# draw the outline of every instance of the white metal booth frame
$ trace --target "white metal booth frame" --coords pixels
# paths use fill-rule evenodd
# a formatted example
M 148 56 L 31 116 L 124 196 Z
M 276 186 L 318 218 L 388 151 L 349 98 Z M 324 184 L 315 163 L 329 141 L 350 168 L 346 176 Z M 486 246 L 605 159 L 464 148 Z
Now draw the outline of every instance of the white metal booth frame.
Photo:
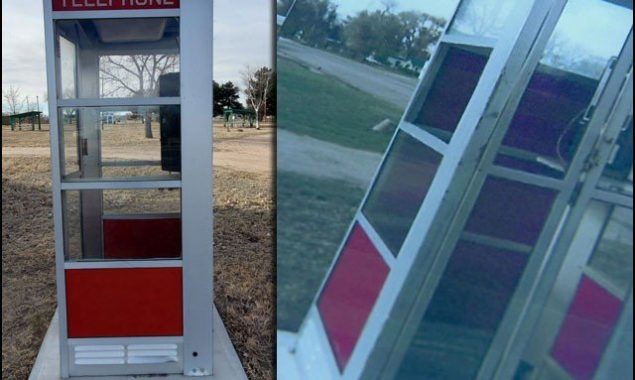
M 607 174 L 620 146 L 620 136 L 632 131 L 632 21 L 621 35 L 613 35 L 606 43 L 616 45 L 615 57 L 602 63 L 606 69 L 589 83 L 581 114 L 562 127 L 569 129 L 574 120 L 581 133 L 567 144 L 574 148 L 561 156 L 559 136 L 556 161 L 548 161 L 549 154 L 531 152 L 530 145 L 515 146 L 509 139 L 516 115 L 537 74 L 546 70 L 541 61 L 548 43 L 573 0 L 515 1 L 500 32 L 490 35 L 462 34 L 458 25 L 461 12 L 479 1 L 462 1 L 429 64 L 420 75 L 419 83 L 392 139 L 381 164 L 300 329 L 292 350 L 293 365 L 306 378 L 355 379 L 426 378 L 422 373 L 408 372 L 407 361 L 422 360 L 422 356 L 409 356 L 419 330 L 431 313 L 438 319 L 449 313 L 436 298 L 449 297 L 447 273 L 460 272 L 463 258 L 474 272 L 493 267 L 489 275 L 508 289 L 489 295 L 505 299 L 492 327 L 475 357 L 434 354 L 434 347 L 424 353 L 429 354 L 428 367 L 445 362 L 434 374 L 443 378 L 511 379 L 522 378 L 524 369 L 541 379 L 616 378 L 632 372 L 632 309 L 632 260 L 626 266 L 625 284 L 619 287 L 589 265 L 611 213 L 618 208 L 632 219 L 632 150 L 628 155 L 626 172 L 616 178 Z M 588 279 L 615 301 L 615 328 L 611 330 L 594 366 L 582 375 L 552 357 L 568 316 L 578 300 L 581 286 Z M 433 96 L 437 78 L 451 79 L 442 66 L 458 50 L 482 57 L 468 62 L 471 68 L 482 66 L 451 129 L 430 124 L 444 110 L 425 105 Z M 632 17 L 632 1 L 596 1 L 617 7 Z M 454 330 L 438 334 L 448 346 L 459 334 Z M 522 132 L 527 139 L 546 139 L 527 129 Z M 495 247 L 479 257 L 476 246 Z M 488 226 L 502 228 L 498 222 L 512 225 L 509 230 L 496 231 Z M 501 305 L 484 302 L 481 307 L 495 309 Z M 513 224 L 519 223 L 524 234 L 515 234 Z M 512 2 L 499 2 L 503 13 Z M 516 272 L 496 269 L 506 264 Z M 473 312 L 455 304 L 457 311 Z M 445 373 L 451 365 L 459 372 Z M 487 214 L 495 214 L 499 219 L 486 219 Z M 632 228 L 631 224 L 630 258 L 632 254 Z M 524 257 L 517 262 L 509 256 Z
M 164 9 L 102 10 L 59 10 L 59 0 L 44 0 L 45 39 L 50 117 L 51 164 L 55 236 L 57 295 L 60 325 L 61 376 L 152 374 L 178 373 L 196 376 L 212 374 L 212 272 L 212 1 L 202 0 L 144 2 L 150 4 L 169 4 Z M 180 146 L 176 147 L 180 168 L 170 168 L 169 173 L 151 176 L 102 175 L 107 160 L 103 157 L 100 112 L 129 114 L 146 109 L 159 110 L 161 118 L 167 118 L 176 107 L 179 116 Z M 142 209 L 140 214 L 113 215 L 110 219 L 123 221 L 158 220 L 175 216 L 180 219 L 174 232 L 182 242 L 173 257 L 152 256 L 136 259 L 105 255 L 106 245 L 104 231 L 109 220 L 104 210 L 104 199 L 113 192 L 124 191 L 133 194 L 158 192 L 154 189 L 181 195 L 175 202 L 178 213 L 163 214 Z M 180 82 L 175 88 L 179 93 L 104 96 L 100 88 L 100 56 L 105 55 L 159 54 L 177 55 Z M 80 209 L 79 257 L 71 257 L 71 208 L 76 214 Z M 61 46 L 70 46 L 72 59 L 62 62 Z M 160 32 L 151 38 L 134 39 L 146 32 L 146 26 Z M 120 162 L 114 166 L 157 165 L 140 160 L 136 162 Z M 132 240 L 130 226 L 123 225 L 118 231 Z M 169 40 L 162 37 L 170 25 L 176 25 Z M 67 156 L 75 153 L 79 162 L 73 164 Z M 161 232 L 145 237 L 149 243 Z M 98 31 L 86 29 L 86 25 L 98 27 Z M 137 247 L 142 247 L 145 241 L 137 239 Z M 67 167 L 74 165 L 77 170 L 71 173 Z M 68 82 L 74 88 L 66 94 Z M 79 193 L 79 202 L 71 196 Z

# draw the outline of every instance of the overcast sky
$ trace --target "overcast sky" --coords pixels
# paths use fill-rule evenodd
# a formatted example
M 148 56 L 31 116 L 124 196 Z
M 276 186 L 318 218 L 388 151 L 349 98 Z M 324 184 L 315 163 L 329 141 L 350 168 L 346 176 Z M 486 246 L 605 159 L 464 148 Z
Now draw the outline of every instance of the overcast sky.
M 233 0 L 214 0 L 214 79 L 219 82 L 232 81 L 240 85 L 240 73 L 247 64 L 258 67 L 272 65 L 272 2 L 265 0 L 240 0 L 240 6 Z M 46 84 L 42 0 L 3 0 L 2 6 L 2 91 L 11 84 L 20 88 L 23 96 L 28 95 L 31 102 L 35 102 L 35 97 L 39 96 L 42 105 L 46 90 Z

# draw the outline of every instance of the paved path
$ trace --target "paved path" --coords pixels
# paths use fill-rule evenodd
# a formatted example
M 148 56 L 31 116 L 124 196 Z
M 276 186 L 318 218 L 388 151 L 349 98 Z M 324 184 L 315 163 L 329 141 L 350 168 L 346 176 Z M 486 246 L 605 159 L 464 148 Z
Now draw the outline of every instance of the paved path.
M 331 75 L 360 90 L 374 95 L 400 107 L 405 108 L 415 88 L 417 82 L 416 78 L 404 76 L 383 70 L 321 50 L 309 47 L 288 39 L 281 38 L 278 40 L 277 51 L 278 55 L 301 63 L 326 74 Z
M 358 186 L 362 189 L 366 189 L 376 170 L 383 156 L 377 153 L 354 149 L 315 139 L 308 136 L 296 134 L 279 128 L 277 134 L 277 164 L 278 170 L 290 171 L 314 177 L 343 180 Z

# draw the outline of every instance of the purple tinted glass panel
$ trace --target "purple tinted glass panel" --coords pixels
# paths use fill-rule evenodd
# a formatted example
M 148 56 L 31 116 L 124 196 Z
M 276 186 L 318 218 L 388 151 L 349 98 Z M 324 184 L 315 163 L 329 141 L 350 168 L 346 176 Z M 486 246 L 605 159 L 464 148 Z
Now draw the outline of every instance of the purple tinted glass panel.
M 331 274 L 326 283 L 318 301 L 318 309 L 326 330 L 332 349 L 340 370 L 344 369 L 349 360 L 354 348 L 388 274 L 389 268 L 366 234 L 360 226 L 356 224 L 353 229 Z
M 622 302 L 588 277 L 583 276 L 574 299 L 565 319 L 551 353 L 552 357 L 576 380 L 583 380 L 592 379 L 615 328 L 622 309 Z
M 549 189 L 494 177 L 489 177 L 485 182 L 466 225 L 465 230 L 474 233 L 531 245 L 536 242 L 551 208 L 557 193 Z
M 541 66 L 533 75 L 513 118 L 503 142 L 504 146 L 518 149 L 526 153 L 522 154 L 507 152 L 496 160 L 497 164 L 542 175 L 561 177 L 564 171 L 553 169 L 554 165 L 565 168 L 575 153 L 579 141 L 584 130 L 584 126 L 580 121 L 594 94 L 598 83 L 596 80 L 557 69 Z M 539 160 L 553 163 L 552 166 L 540 164 Z
M 450 46 L 422 106 L 411 122 L 426 129 L 431 128 L 453 133 L 456 128 L 478 82 L 488 60 L 488 56 Z M 450 134 L 442 134 L 447 142 Z M 433 133 L 438 134 L 433 131 L 429 131 Z
M 420 324 L 399 371 L 399 378 L 444 379 L 467 379 L 474 378 L 488 349 L 526 266 L 528 255 L 466 241 L 459 241 L 446 268 L 426 313 Z
M 431 322 L 446 323 L 482 330 L 495 331 L 527 262 L 527 254 L 510 251 L 467 241 L 459 241 L 449 262 L 444 274 L 426 314 L 426 319 Z
M 443 156 L 404 132 L 398 132 L 392 147 L 383 165 L 366 203 L 363 208 L 363 212 L 390 250 L 396 256 L 425 197 Z

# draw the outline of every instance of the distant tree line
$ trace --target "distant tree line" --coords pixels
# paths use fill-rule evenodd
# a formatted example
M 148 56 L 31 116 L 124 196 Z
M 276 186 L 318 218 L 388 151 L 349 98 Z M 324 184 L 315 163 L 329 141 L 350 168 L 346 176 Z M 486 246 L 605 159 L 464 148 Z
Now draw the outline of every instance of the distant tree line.
M 213 110 L 214 116 L 223 115 L 225 107 L 244 110 L 245 106 L 240 100 L 240 93 L 244 93 L 247 108 L 257 113 L 258 117 L 258 121 L 262 121 L 266 116 L 276 116 L 276 75 L 273 69 L 265 66 L 258 68 L 254 68 L 247 66 L 241 73 L 241 77 L 243 88 L 238 87 L 237 85 L 230 81 L 221 84 L 215 81 L 213 83 Z
M 236 109 L 243 109 L 244 105 L 239 101 L 240 88 L 230 81 L 220 84 L 213 80 L 213 115 L 216 116 L 223 115 L 223 111 L 225 107 Z
M 339 17 L 336 4 L 328 0 L 298 0 L 280 32 L 283 37 L 299 40 L 311 46 L 335 51 L 359 60 L 368 59 L 384 64 L 389 64 L 396 59 L 402 62 L 410 62 L 417 71 L 421 68 L 430 57 L 429 48 L 437 42 L 446 23 L 445 19 L 416 11 L 394 12 L 391 2 L 386 3 L 384 9 L 372 11 L 365 10 L 343 18 Z M 287 9 L 294 0 L 278 0 L 278 9 Z

